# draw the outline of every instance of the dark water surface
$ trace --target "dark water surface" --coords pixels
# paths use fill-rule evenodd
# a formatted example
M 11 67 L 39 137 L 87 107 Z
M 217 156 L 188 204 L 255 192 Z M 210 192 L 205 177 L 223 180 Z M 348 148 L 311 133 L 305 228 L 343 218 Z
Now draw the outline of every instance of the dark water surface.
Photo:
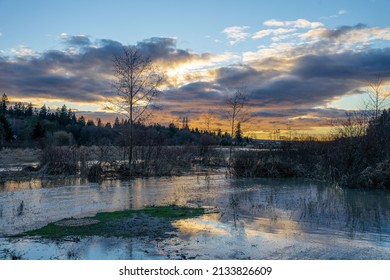
M 151 178 L 128 181 L 105 181 L 101 183 L 91 183 L 78 179 L 68 179 L 46 182 L 35 180 L 27 182 L 7 182 L 0 185 L 0 259 L 20 258 L 25 259 L 386 259 L 390 259 L 390 192 L 382 190 L 343 189 L 329 184 L 293 179 L 239 179 L 228 177 L 222 170 L 209 174 L 201 174 L 167 178 Z M 130 239 L 94 237 L 59 240 L 50 240 L 39 238 L 10 238 L 6 236 L 41 227 L 64 218 L 92 216 L 98 212 L 142 208 L 148 205 L 161 205 L 166 204 L 190 205 L 208 207 L 219 211 L 201 217 L 177 221 L 173 224 L 178 230 L 172 238 L 151 240 L 147 237 Z

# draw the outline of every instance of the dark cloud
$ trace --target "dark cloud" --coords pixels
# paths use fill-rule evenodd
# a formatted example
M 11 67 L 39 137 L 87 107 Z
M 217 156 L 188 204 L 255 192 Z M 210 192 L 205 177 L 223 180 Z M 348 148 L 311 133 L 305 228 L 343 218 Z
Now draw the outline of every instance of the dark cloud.
M 202 113 L 202 111 L 200 110 L 195 109 L 192 109 L 188 110 L 176 110 L 170 111 L 171 114 L 175 116 L 196 116 Z
M 112 61 L 114 56 L 122 52 L 124 45 L 112 40 L 97 40 L 93 43 L 88 36 L 66 36 L 63 40 L 68 49 L 62 51 L 58 50 L 50 50 L 38 56 L 26 58 L 18 57 L 12 59 L 0 56 L 0 89 L 15 97 L 33 97 L 39 95 L 40 97 L 68 99 L 70 101 L 98 101 L 102 99 L 103 92 L 108 92 L 111 87 L 111 81 L 101 78 L 112 73 Z M 177 62 L 188 59 L 202 57 L 183 50 L 176 49 L 176 40 L 171 38 L 152 38 L 141 42 L 136 45 L 142 53 L 154 59 Z M 72 52 L 72 47 L 77 48 L 77 52 Z M 205 98 L 208 93 L 204 92 Z M 188 87 L 186 90 L 192 91 Z
M 217 69 L 217 79 L 211 82 L 194 82 L 181 87 L 167 91 L 162 101 L 170 103 L 180 104 L 188 108 L 192 106 L 202 106 L 206 108 L 222 106 L 226 92 L 240 86 L 244 86 L 250 95 L 250 101 L 249 106 L 253 113 L 252 117 L 277 118 L 288 118 L 309 115 L 314 118 L 341 118 L 345 116 L 345 111 L 336 109 L 308 109 L 334 101 L 338 97 L 353 93 L 363 93 L 359 90 L 360 86 L 367 85 L 367 81 L 371 80 L 379 74 L 386 80 L 390 79 L 390 49 L 372 50 L 362 52 L 347 52 L 336 54 L 306 55 L 296 60 L 293 68 L 284 71 L 266 70 L 257 70 L 247 65 L 233 65 Z M 266 109 L 259 111 L 258 108 L 276 108 L 271 111 Z
M 181 103 L 203 103 L 205 106 L 208 105 L 219 103 L 222 97 L 221 92 L 222 88 L 214 84 L 207 82 L 195 82 L 183 86 L 179 88 L 166 91 L 163 100 L 169 101 L 173 101 Z
M 333 100 L 335 98 L 353 92 L 357 92 L 360 86 L 365 85 L 379 74 L 386 80 L 390 80 L 390 48 L 385 49 L 373 49 L 363 52 L 355 52 L 351 51 L 337 54 L 311 55 L 303 56 L 296 60 L 293 68 L 283 72 L 272 70 L 257 70 L 248 66 L 239 66 L 225 67 L 218 70 L 218 76 L 217 80 L 221 88 L 230 88 L 233 86 L 245 86 L 251 94 L 251 104 L 254 106 L 317 106 Z
M 351 79 L 365 82 L 379 74 L 385 78 L 390 79 L 390 48 L 384 49 L 376 49 L 363 52 L 346 52 L 339 54 L 313 55 L 305 56 L 298 60 L 292 73 L 306 79 L 316 77 L 337 79 Z
M 266 72 L 257 71 L 253 68 L 248 65 L 231 65 L 231 66 L 218 69 L 217 74 L 218 75 L 217 82 L 227 87 L 237 87 L 245 85 L 250 85 L 254 83 L 254 82 L 258 83 L 262 82 L 269 77 Z
M 278 110 L 266 111 L 262 110 L 251 114 L 251 117 L 255 117 L 270 118 L 282 117 L 286 117 L 290 116 L 289 112 L 288 112 L 284 110 Z
M 334 97 L 342 95 L 345 91 L 349 89 L 346 84 L 341 81 L 333 81 L 335 80 L 317 78 L 317 79 L 306 80 L 299 77 L 292 77 L 290 76 L 270 82 L 253 89 L 251 93 L 252 100 L 255 104 L 253 105 L 264 106 L 282 105 L 285 106 L 313 106 L 321 104 L 331 101 Z
M 358 24 L 354 26 L 342 26 L 334 30 L 324 30 L 324 32 L 322 34 L 323 37 L 329 39 L 337 39 L 353 31 L 359 30 L 363 30 L 368 28 L 368 26 L 364 24 Z
M 171 62 L 178 61 L 183 61 L 187 60 L 192 59 L 199 56 L 186 50 L 177 49 L 176 44 L 176 39 L 172 38 L 155 37 L 139 42 L 136 46 L 145 56 L 149 57 L 153 60 L 159 59 L 166 60 Z
M 286 109 L 260 110 L 255 112 L 251 114 L 252 117 L 273 118 L 291 118 L 303 116 L 309 116 L 317 118 L 342 118 L 346 116 L 347 110 L 334 108 L 292 108 L 290 109 Z
M 26 98 L 43 97 L 50 99 L 60 98 L 61 99 L 67 99 L 70 101 L 96 101 L 101 100 L 100 93 L 111 86 L 108 82 L 99 78 L 92 66 L 100 67 L 98 62 L 86 59 L 81 55 L 71 55 L 64 52 L 56 51 L 50 51 L 32 59 L 0 60 L 0 88 L 9 95 L 15 98 L 20 97 Z
M 80 35 L 78 36 L 65 36 L 63 39 L 66 45 L 72 46 L 76 46 L 81 47 L 90 46 L 92 43 L 89 37 L 84 35 Z

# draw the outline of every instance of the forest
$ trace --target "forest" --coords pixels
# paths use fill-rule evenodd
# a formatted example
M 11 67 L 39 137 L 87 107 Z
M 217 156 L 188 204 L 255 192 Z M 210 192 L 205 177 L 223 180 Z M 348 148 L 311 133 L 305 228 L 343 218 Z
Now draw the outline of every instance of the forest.
M 99 117 L 95 120 L 86 120 L 83 115 L 79 116 L 64 104 L 61 108 L 52 110 L 44 105 L 39 109 L 33 108 L 33 104 L 25 104 L 18 102 L 14 106 L 10 106 L 8 100 L 8 96 L 3 93 L 1 104 L 0 122 L 1 124 L 1 147 L 20 147 L 43 148 L 49 145 L 62 146 L 68 146 L 72 145 L 81 146 L 106 145 L 123 146 L 127 145 L 128 136 L 127 132 L 129 124 L 128 120 L 116 117 L 114 123 L 107 122 L 103 123 Z M 160 144 L 167 145 L 197 145 L 207 141 L 211 145 L 230 145 L 232 138 L 228 133 L 223 133 L 220 129 L 216 131 L 207 131 L 196 128 L 190 129 L 187 118 L 182 118 L 181 127 L 171 122 L 168 127 L 158 124 L 146 125 L 139 121 L 133 125 L 139 136 L 134 139 L 138 145 L 145 142 L 145 140 L 142 134 L 148 134 L 148 138 L 152 138 Z M 243 139 L 242 133 L 240 132 L 236 137 L 240 143 L 247 139 Z

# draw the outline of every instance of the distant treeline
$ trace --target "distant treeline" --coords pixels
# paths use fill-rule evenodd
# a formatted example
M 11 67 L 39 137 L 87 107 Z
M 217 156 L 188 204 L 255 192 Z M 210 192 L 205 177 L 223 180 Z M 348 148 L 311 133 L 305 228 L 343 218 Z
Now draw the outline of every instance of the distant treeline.
M 1 147 L 7 146 L 14 147 L 38 147 L 42 148 L 48 145 L 62 146 L 71 145 L 85 146 L 100 145 L 107 145 L 124 146 L 128 145 L 129 137 L 128 131 L 129 125 L 128 121 L 117 117 L 113 123 L 109 122 L 103 123 L 101 119 L 91 120 L 84 119 L 84 116 L 79 116 L 65 105 L 59 108 L 52 110 L 44 105 L 40 109 L 34 108 L 31 103 L 27 104 L 19 102 L 14 104 L 14 106 L 9 106 L 8 98 L 4 93 L 0 105 L 0 129 Z M 220 129 L 216 131 L 207 131 L 196 128 L 190 128 L 187 121 L 180 127 L 171 122 L 168 126 L 164 126 L 157 123 L 152 125 L 146 125 L 140 122 L 134 125 L 134 145 L 142 145 L 153 142 L 159 145 L 196 145 L 200 144 L 215 145 L 230 145 L 232 142 L 232 138 L 227 132 L 223 133 Z M 249 139 L 243 139 L 240 134 L 239 143 Z

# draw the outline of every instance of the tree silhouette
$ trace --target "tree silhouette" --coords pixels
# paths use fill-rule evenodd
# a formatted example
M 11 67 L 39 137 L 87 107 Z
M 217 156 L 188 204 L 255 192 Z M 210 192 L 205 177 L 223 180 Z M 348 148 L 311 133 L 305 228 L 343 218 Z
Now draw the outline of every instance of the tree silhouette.
M 107 108 L 124 115 L 128 119 L 129 135 L 129 150 L 128 148 L 129 172 L 132 175 L 134 137 L 134 124 L 141 121 L 146 118 L 147 113 L 153 102 L 161 93 L 159 89 L 164 80 L 164 75 L 156 67 L 150 58 L 144 57 L 136 47 L 124 47 L 122 53 L 114 57 L 113 69 L 116 79 L 114 86 L 116 93 L 116 97 L 109 100 L 109 104 Z

